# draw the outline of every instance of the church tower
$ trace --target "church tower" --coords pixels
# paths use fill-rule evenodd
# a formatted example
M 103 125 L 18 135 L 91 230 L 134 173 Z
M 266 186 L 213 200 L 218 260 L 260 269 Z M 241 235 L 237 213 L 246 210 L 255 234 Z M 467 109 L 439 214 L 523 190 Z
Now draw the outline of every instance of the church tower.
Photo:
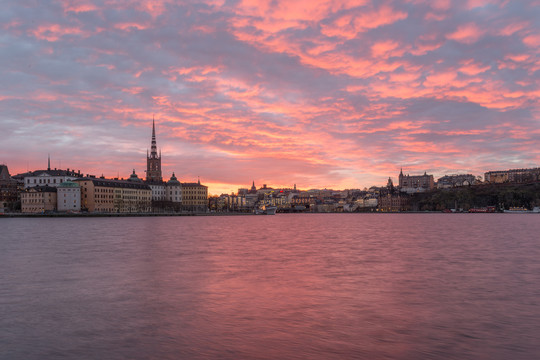
M 149 183 L 162 183 L 161 158 L 161 150 L 158 156 L 156 141 L 155 128 L 155 121 L 153 118 L 152 133 L 151 150 L 149 154 L 147 153 L 147 162 L 146 181 Z

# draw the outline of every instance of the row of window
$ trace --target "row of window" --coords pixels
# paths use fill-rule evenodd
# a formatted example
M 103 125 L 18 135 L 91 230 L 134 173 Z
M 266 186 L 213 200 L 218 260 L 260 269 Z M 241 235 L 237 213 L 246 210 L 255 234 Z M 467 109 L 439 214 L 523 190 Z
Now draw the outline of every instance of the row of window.
M 37 197 L 42 198 L 45 196 L 47 196 L 50 198 L 52 195 L 52 193 L 48 192 L 50 193 L 23 193 L 21 194 L 22 198 L 29 198 L 27 197 L 33 198 Z
M 28 203 L 43 203 L 44 201 L 45 200 L 40 198 L 38 199 L 23 199 L 22 198 L 23 202 Z M 49 198 L 49 202 L 48 200 L 47 203 L 52 203 Z

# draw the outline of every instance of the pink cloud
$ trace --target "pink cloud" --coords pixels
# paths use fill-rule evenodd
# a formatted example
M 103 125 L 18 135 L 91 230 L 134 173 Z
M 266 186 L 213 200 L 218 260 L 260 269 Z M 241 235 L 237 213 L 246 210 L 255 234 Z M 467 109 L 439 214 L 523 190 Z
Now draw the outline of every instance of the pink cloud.
M 79 0 L 63 0 L 62 3 L 63 9 L 64 7 L 64 12 L 73 12 L 77 13 L 93 11 L 98 9 L 96 5 L 89 1 Z
M 473 59 L 468 59 L 470 60 L 463 61 L 461 64 L 461 68 L 460 66 L 459 71 L 467 75 L 471 75 L 471 76 L 479 74 L 485 71 L 490 69 L 490 65 L 484 65 L 480 63 L 475 63 Z
M 357 36 L 357 34 L 370 29 L 374 29 L 385 25 L 389 25 L 407 18 L 408 14 L 405 12 L 397 10 L 387 5 L 383 5 L 378 8 L 372 9 L 360 10 L 354 13 L 344 15 L 340 18 L 330 25 L 321 25 L 322 27 L 321 31 L 328 36 L 336 36 L 351 39 Z
M 540 34 L 532 34 L 523 38 L 523 43 L 529 47 L 538 49 L 539 46 L 540 48 Z
M 456 74 L 453 70 L 448 72 L 435 72 L 427 76 L 425 81 L 424 82 L 424 86 L 429 87 L 439 87 L 443 86 L 444 87 L 446 86 L 456 79 Z
M 124 22 L 122 23 L 118 23 L 114 25 L 114 29 L 115 28 L 123 30 L 128 30 L 128 31 L 133 29 L 142 30 L 148 28 L 148 25 L 134 22 Z
M 396 49 L 399 47 L 399 43 L 393 40 L 386 40 L 384 41 L 375 43 L 371 48 L 373 58 L 374 57 L 382 57 L 387 58 L 391 56 L 402 56 L 406 50 L 401 49 L 401 50 Z
M 516 23 L 511 23 L 499 30 L 498 34 L 505 36 L 510 36 L 519 31 L 520 31 L 529 26 L 529 22 L 514 22 Z
M 66 35 L 78 35 L 82 34 L 82 30 L 76 27 L 63 27 L 57 24 L 51 24 L 47 25 L 41 25 L 37 27 L 38 28 L 29 31 L 37 38 L 42 40 L 46 40 L 52 42 L 58 41 L 62 37 Z
M 456 31 L 446 36 L 448 39 L 467 44 L 471 44 L 476 42 L 484 35 L 485 31 L 481 29 L 474 23 L 469 23 L 462 25 L 458 26 Z

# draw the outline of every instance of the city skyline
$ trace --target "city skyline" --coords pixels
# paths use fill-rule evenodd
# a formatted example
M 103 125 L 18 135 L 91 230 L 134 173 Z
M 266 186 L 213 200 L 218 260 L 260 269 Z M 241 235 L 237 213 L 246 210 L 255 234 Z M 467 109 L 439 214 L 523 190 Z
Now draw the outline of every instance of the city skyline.
M 163 179 L 169 179 L 173 172 L 184 181 L 202 180 L 212 194 L 226 193 L 255 184 L 276 187 L 328 188 L 343 189 L 384 185 L 389 176 L 395 180 L 401 167 L 409 174 L 433 173 L 436 178 L 453 173 L 483 175 L 484 171 L 536 167 L 540 164 L 539 83 L 539 2 L 479 1 L 408 1 L 360 1 L 312 2 L 240 1 L 174 2 L 156 1 L 135 5 L 126 1 L 58 1 L 47 4 L 20 2 L 7 4 L 0 17 L 3 29 L 0 76 L 4 85 L 0 92 L 0 128 L 4 136 L 0 146 L 0 163 L 7 163 L 12 174 L 45 168 L 47 154 L 51 154 L 51 167 L 76 169 L 99 176 L 127 178 L 133 169 L 144 178 L 151 123 L 155 115 L 158 147 L 162 149 Z

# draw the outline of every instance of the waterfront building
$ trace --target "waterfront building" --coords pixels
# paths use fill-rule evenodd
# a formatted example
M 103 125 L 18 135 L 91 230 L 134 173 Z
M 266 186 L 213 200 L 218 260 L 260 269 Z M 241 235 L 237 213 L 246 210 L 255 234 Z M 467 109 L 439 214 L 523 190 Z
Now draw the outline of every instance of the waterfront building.
M 409 196 L 398 192 L 390 193 L 392 192 L 385 192 L 379 195 L 378 202 L 378 207 L 379 211 L 386 212 L 399 212 L 406 211 L 410 210 L 410 200 Z
M 166 200 L 175 203 L 182 203 L 182 185 L 177 179 L 174 173 L 174 171 L 169 181 L 167 182 L 166 187 Z
M 21 192 L 21 209 L 22 213 L 42 213 L 55 211 L 57 208 L 57 188 L 51 186 L 44 185 L 40 186 L 33 186 Z
M 85 178 L 74 180 L 81 186 L 81 209 L 91 212 L 112 212 L 125 213 L 148 212 L 151 210 L 151 204 L 152 192 L 149 186 L 145 184 L 132 174 L 131 180 L 113 180 L 101 178 Z
M 499 171 L 489 171 L 484 174 L 484 178 L 485 182 L 490 183 L 521 183 L 536 182 L 540 181 L 540 168 L 530 168 L 526 169 L 514 169 Z
M 150 187 L 152 194 L 152 201 L 165 201 L 166 199 L 166 183 L 164 182 L 162 183 L 145 183 Z
M 57 186 L 57 210 L 62 211 L 79 212 L 81 208 L 81 189 L 79 184 L 75 182 L 71 181 L 66 181 Z
M 249 209 L 246 203 L 246 199 L 245 195 L 226 194 L 222 194 L 218 197 L 212 197 L 212 209 L 220 212 L 225 211 L 236 211 L 234 212 L 243 211 L 248 211 Z
M 399 176 L 399 187 L 401 192 L 412 193 L 423 192 L 433 190 L 435 186 L 434 179 L 433 175 L 428 175 L 426 172 L 422 175 L 404 175 L 401 169 Z
M 58 187 L 61 183 L 83 177 L 79 169 L 77 172 L 68 168 L 67 170 L 57 169 L 51 169 L 50 164 L 50 156 L 48 159 L 48 166 L 46 170 L 41 170 L 31 171 L 24 174 L 24 188 L 28 188 L 36 186 L 45 186 Z
M 206 211 L 208 207 L 208 187 L 200 184 L 200 180 L 196 183 L 181 183 L 182 191 L 182 204 L 184 209 L 192 211 Z
M 152 125 L 151 148 L 149 153 L 147 149 L 147 166 L 145 183 L 150 187 L 152 194 L 152 201 L 154 202 L 154 206 L 159 207 L 163 207 L 165 201 L 170 201 L 170 193 L 175 191 L 178 192 L 178 189 L 168 189 L 166 181 L 163 181 L 161 163 L 162 156 L 160 151 L 158 155 L 155 128 L 155 120 L 153 119 Z M 181 196 L 175 196 L 180 199 L 178 202 L 181 202 Z
M 18 184 L 16 180 L 12 178 L 9 172 L 7 165 L 3 164 L 0 164 L 0 204 L 3 210 L 2 212 L 6 211 L 13 208 L 19 199 L 19 195 Z
M 352 209 L 365 208 L 376 208 L 378 205 L 378 201 L 377 197 L 370 195 L 363 197 L 359 197 L 354 203 L 355 207 Z

